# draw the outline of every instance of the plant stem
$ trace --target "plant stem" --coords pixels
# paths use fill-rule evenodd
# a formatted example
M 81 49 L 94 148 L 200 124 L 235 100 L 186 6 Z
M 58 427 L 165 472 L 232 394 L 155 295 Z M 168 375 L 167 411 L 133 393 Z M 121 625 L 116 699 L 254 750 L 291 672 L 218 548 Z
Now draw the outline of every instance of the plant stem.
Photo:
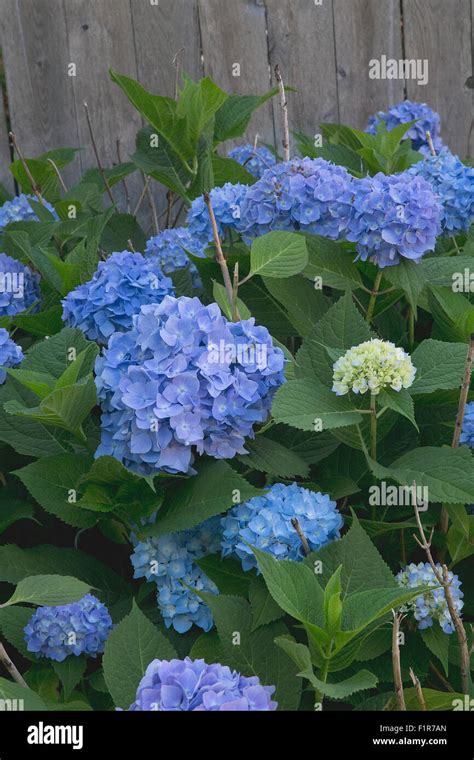
M 329 658 L 326 658 L 319 674 L 319 680 L 326 683 L 328 673 L 329 663 Z M 316 689 L 315 692 L 315 696 L 316 702 L 322 704 L 324 699 L 324 695 L 320 690 Z
M 2 643 L 0 643 L 0 661 L 16 683 L 23 687 L 27 688 L 27 684 L 13 662 L 10 658 L 5 649 Z
M 465 411 L 470 385 L 471 374 L 474 355 L 474 333 L 471 334 L 466 359 L 463 380 L 460 395 L 453 437 L 451 446 L 455 449 L 459 447 L 459 442 L 462 429 Z M 441 513 L 440 526 L 441 531 L 446 535 L 449 525 L 449 516 L 444 506 Z
M 283 137 L 282 142 L 284 153 L 284 161 L 286 162 L 290 160 L 289 123 L 288 125 L 288 105 L 284 85 L 278 63 L 274 68 L 275 76 L 279 88 L 280 98 L 280 106 L 283 116 Z
M 377 398 L 376 394 L 371 394 L 370 400 L 371 420 L 371 456 L 375 461 L 377 454 L 377 411 L 376 406 Z
M 413 683 L 415 689 L 418 702 L 422 711 L 427 711 L 427 708 L 419 678 L 416 676 L 411 666 L 409 670 L 410 677 Z
M 216 248 L 216 260 L 220 267 L 222 274 L 227 294 L 228 302 L 231 309 L 231 313 L 235 314 L 238 321 L 240 317 L 237 306 L 234 302 L 234 287 L 231 280 L 227 264 L 223 252 L 216 221 L 209 193 L 205 193 L 204 198 L 208 211 L 210 217 L 214 240 Z
M 377 273 L 371 293 L 371 297 L 369 303 L 366 315 L 366 320 L 369 324 L 372 320 L 376 302 L 377 297 L 383 275 L 382 270 L 379 269 Z
M 297 533 L 302 545 L 305 556 L 308 556 L 310 553 L 310 548 L 306 537 L 303 531 L 297 518 L 291 518 L 291 524 Z
M 84 102 L 84 108 L 85 110 L 87 123 L 90 135 L 91 141 L 99 172 L 103 180 L 107 193 L 112 204 L 115 205 L 115 201 L 108 181 L 103 167 L 100 158 L 95 140 L 94 134 L 91 121 L 87 102 Z
M 401 666 L 399 642 L 398 640 L 399 636 L 400 624 L 404 617 L 403 615 L 397 614 L 392 609 L 393 618 L 392 641 L 392 664 L 394 681 L 396 698 L 399 711 L 406 711 L 406 706 L 404 697 L 403 684 L 401 673 Z
M 410 305 L 408 312 L 408 333 L 409 347 L 411 352 L 414 348 L 415 340 L 415 336 L 414 338 L 415 330 L 415 317 L 414 310 Z

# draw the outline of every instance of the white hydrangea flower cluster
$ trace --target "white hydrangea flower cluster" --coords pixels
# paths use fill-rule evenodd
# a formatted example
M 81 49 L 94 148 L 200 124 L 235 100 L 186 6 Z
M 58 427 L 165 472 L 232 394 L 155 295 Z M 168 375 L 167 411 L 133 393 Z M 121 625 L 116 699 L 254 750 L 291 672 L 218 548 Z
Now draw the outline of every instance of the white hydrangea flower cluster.
M 396 391 L 410 387 L 414 380 L 416 369 L 413 365 L 410 356 L 402 349 L 391 342 L 378 339 L 373 339 L 352 347 L 334 363 L 333 385 L 332 389 L 338 396 L 347 394 L 350 390 L 357 394 L 364 394 L 369 390 L 371 394 L 378 395 L 384 388 L 389 387 Z

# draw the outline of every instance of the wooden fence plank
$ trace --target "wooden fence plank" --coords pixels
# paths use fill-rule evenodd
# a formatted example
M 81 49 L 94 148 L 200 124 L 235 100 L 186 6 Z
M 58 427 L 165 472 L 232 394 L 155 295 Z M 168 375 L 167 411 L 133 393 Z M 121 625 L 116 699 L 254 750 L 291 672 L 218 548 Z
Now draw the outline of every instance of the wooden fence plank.
M 87 101 L 99 155 L 104 166 L 109 167 L 117 162 L 117 139 L 120 143 L 123 161 L 134 149 L 136 132 L 141 124 L 141 118 L 118 87 L 110 80 L 109 69 L 113 68 L 120 73 L 136 78 L 137 74 L 134 38 L 129 0 L 101 0 L 92 4 L 87 0 L 75 0 L 75 3 L 65 3 L 68 40 L 70 60 L 77 65 L 77 76 L 73 78 L 74 86 L 74 98 L 80 143 L 82 147 L 81 162 L 83 169 L 96 165 L 83 103 Z M 133 200 L 140 191 L 140 179 L 137 173 L 127 180 Z M 122 189 L 119 185 L 114 191 L 114 198 L 123 198 Z
M 14 193 L 14 184 L 12 175 L 9 169 L 11 158 L 6 116 L 3 97 L 0 89 L 0 183 L 6 191 L 12 194 Z
M 442 121 L 442 138 L 453 152 L 459 153 L 461 158 L 465 158 L 468 152 L 468 142 L 472 121 L 472 91 L 466 83 L 472 75 L 471 22 L 471 0 L 460 0 L 449 4 L 442 0 L 403 0 L 403 11 L 405 50 L 405 56 L 409 59 L 427 59 L 429 64 L 429 80 L 427 85 L 421 86 L 411 79 L 407 81 L 407 94 L 410 99 L 426 102 L 440 113 Z
M 279 64 L 285 83 L 297 88 L 298 92 L 288 94 L 288 101 L 290 129 L 304 132 L 309 135 L 317 134 L 320 122 L 334 122 L 338 120 L 338 113 L 332 0 L 324 0 L 321 6 L 307 0 L 266 0 L 269 49 L 272 74 L 274 65 Z M 274 105 L 278 147 L 281 154 L 282 123 L 277 101 Z
M 11 123 L 19 144 L 26 156 L 33 157 L 49 149 L 79 145 L 72 81 L 68 74 L 69 54 L 67 44 L 67 33 L 62 0 L 43 0 L 39 3 L 33 0 L 4 0 L 0 17 L 2 50 L 5 68 Z M 79 159 L 64 174 L 70 180 L 79 176 Z
M 265 18 L 265 8 L 254 0 L 198 0 L 205 73 L 217 82 L 226 91 L 236 94 L 262 94 L 268 91 L 271 85 L 269 71 Z M 252 142 L 258 132 L 262 142 L 274 144 L 274 132 L 272 104 L 267 103 L 254 113 L 245 138 Z
M 404 99 L 404 80 L 369 79 L 369 63 L 371 59 L 380 59 L 382 55 L 397 59 L 402 58 L 402 43 L 400 5 L 399 0 L 353 0 L 349 3 L 345 0 L 334 0 L 334 13 L 339 109 L 341 122 L 363 130 L 370 115 L 379 110 L 383 110 Z

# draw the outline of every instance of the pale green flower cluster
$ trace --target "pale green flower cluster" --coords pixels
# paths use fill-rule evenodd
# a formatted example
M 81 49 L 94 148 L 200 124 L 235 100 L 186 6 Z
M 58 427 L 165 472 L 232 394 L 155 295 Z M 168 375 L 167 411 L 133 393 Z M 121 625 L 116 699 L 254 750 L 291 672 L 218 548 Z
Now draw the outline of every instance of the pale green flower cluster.
M 396 391 L 410 387 L 415 377 L 416 369 L 412 364 L 410 356 L 402 349 L 396 346 L 391 342 L 378 339 L 372 339 L 350 349 L 334 363 L 333 385 L 332 390 L 338 395 L 346 395 L 350 390 L 357 394 L 365 394 L 368 390 L 371 394 L 378 395 L 382 389 L 389 387 Z

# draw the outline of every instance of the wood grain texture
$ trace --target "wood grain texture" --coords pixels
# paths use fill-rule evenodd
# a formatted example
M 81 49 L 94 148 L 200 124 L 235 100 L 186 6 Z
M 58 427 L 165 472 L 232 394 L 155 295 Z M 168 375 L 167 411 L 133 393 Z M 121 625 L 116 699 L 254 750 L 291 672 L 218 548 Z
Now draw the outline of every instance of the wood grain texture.
M 76 147 L 79 143 L 72 79 L 68 74 L 70 59 L 67 42 L 67 31 L 62 0 L 43 0 L 39 3 L 35 0 L 2 0 L 0 16 L 1 44 L 5 68 L 11 123 L 19 144 L 27 157 L 34 157 L 47 150 L 60 147 Z M 68 180 L 77 179 L 80 173 L 79 159 L 64 173 Z
M 290 129 L 304 132 L 309 135 L 317 134 L 320 122 L 334 122 L 338 120 L 338 109 L 333 15 L 332 0 L 324 0 L 321 6 L 307 0 L 266 0 L 270 64 L 273 72 L 274 65 L 279 64 L 284 82 L 299 91 L 288 93 L 288 102 Z M 281 147 L 282 129 L 282 121 L 278 106 L 275 101 L 274 106 L 278 146 Z
M 404 96 L 404 80 L 375 80 L 369 78 L 369 63 L 371 59 L 380 59 L 382 55 L 398 59 L 402 58 L 402 36 L 399 0 L 334 0 L 334 14 L 339 111 L 341 122 L 361 129 L 365 128 L 369 116 L 379 110 L 385 110 L 390 106 L 402 100 Z
M 264 6 L 254 0 L 200 0 L 198 2 L 205 73 L 215 80 L 217 84 L 227 91 L 236 94 L 262 94 L 268 91 L 271 85 L 269 69 Z M 253 114 L 246 137 L 252 142 L 258 132 L 261 141 L 274 144 L 273 103 L 266 103 Z M 240 67 L 240 76 L 233 76 L 233 67 L 237 63 Z
M 410 99 L 426 102 L 441 114 L 442 125 L 442 136 L 445 143 L 462 158 L 466 158 L 473 117 L 473 92 L 469 84 L 473 72 L 472 57 L 471 14 L 471 0 L 458 0 L 448 3 L 444 0 L 403 0 L 403 8 L 405 56 L 410 59 L 427 59 L 429 63 L 429 83 L 422 87 L 412 80 L 406 82 L 407 95 Z
M 13 194 L 14 192 L 14 185 L 13 178 L 9 170 L 9 166 L 11 162 L 11 158 L 8 134 L 7 124 L 3 98 L 0 89 L 0 182 L 7 192 Z

